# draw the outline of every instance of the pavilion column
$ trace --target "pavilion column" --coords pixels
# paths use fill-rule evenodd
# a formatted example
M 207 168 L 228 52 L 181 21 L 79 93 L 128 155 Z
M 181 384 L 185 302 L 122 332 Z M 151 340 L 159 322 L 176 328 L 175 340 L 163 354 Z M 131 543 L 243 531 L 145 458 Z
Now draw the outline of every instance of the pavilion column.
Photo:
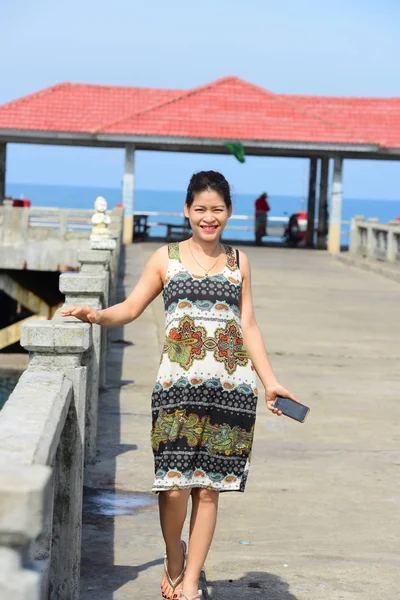
M 317 169 L 318 165 L 318 158 L 311 158 L 310 161 L 309 184 L 308 198 L 307 215 L 308 220 L 307 223 L 306 241 L 305 242 L 307 247 L 314 247 L 314 230 L 315 214 L 316 192 Z
M 126 244 L 132 243 L 133 239 L 133 227 L 134 193 L 134 153 L 135 149 L 133 145 L 127 145 L 125 149 L 125 162 L 122 191 L 122 196 L 124 211 L 123 243 Z
M 328 251 L 331 253 L 340 253 L 341 241 L 341 231 L 342 209 L 343 185 L 342 181 L 343 173 L 343 160 L 341 156 L 334 159 L 334 169 L 331 196 L 331 203 L 328 236 Z
M 319 198 L 317 241 L 316 245 L 317 249 L 321 249 L 325 250 L 327 246 L 326 240 L 328 229 L 327 225 L 328 219 L 328 189 L 329 167 L 329 158 L 324 156 L 321 160 L 320 187 Z
M 2 205 L 5 197 L 6 187 L 6 143 L 0 143 L 0 205 Z

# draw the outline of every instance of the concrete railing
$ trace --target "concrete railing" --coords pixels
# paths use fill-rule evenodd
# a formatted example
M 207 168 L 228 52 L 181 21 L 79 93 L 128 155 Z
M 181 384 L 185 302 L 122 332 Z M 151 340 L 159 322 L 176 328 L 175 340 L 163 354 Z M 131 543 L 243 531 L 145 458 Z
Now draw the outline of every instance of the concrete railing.
M 391 221 L 386 224 L 380 224 L 378 219 L 372 218 L 365 221 L 363 216 L 357 216 L 352 219 L 350 237 L 350 252 L 355 255 L 361 256 L 365 258 L 400 264 L 400 221 Z
M 93 226 L 91 219 L 94 210 L 70 209 L 36 207 L 24 208 L 5 204 L 0 207 L 0 244 L 12 244 L 32 239 L 39 240 L 52 239 L 65 240 L 86 238 Z M 121 210 L 114 210 L 110 214 L 112 222 L 111 227 L 118 226 Z
M 23 327 L 21 345 L 29 351 L 29 364 L 0 414 L 0 600 L 78 600 L 79 594 L 82 514 L 82 498 L 84 465 L 94 460 L 96 451 L 98 399 L 99 386 L 104 382 L 107 337 L 98 325 L 84 324 L 73 318 L 62 319 L 57 312 L 52 321 L 39 321 L 28 323 Z M 79 253 L 80 272 L 60 275 L 60 289 L 65 295 L 65 305 L 82 304 L 101 309 L 115 300 L 121 236 L 121 225 L 116 232 L 117 244 L 114 250 L 84 250 Z

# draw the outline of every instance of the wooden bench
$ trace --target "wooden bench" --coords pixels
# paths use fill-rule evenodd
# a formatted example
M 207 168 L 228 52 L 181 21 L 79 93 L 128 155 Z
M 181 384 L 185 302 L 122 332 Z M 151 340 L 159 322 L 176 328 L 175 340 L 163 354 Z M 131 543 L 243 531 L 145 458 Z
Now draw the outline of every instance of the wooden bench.
M 177 241 L 186 239 L 190 236 L 191 232 L 190 223 L 189 225 L 189 220 L 185 218 L 185 222 L 182 224 L 169 224 L 165 223 L 166 229 L 167 227 L 166 240 L 168 242 Z
M 148 238 L 148 230 L 150 229 L 150 225 L 148 225 L 148 215 L 134 215 L 134 226 L 133 239 L 136 240 L 140 239 L 145 240 Z

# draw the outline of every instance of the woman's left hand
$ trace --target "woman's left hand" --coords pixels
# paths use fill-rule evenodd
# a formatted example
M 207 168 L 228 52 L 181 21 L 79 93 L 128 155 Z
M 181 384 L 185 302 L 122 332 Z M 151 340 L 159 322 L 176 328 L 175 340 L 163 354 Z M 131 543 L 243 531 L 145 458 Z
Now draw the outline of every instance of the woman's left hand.
M 276 383 L 275 385 L 268 386 L 265 393 L 266 401 L 267 408 L 276 415 L 281 416 L 282 412 L 273 406 L 274 403 L 277 396 L 287 397 L 297 402 L 299 402 L 296 397 L 280 384 Z

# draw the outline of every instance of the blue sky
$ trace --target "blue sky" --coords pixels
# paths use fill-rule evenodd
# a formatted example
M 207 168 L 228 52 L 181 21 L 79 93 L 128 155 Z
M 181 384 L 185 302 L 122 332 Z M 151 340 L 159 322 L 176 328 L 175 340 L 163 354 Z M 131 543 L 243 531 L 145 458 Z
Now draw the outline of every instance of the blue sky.
M 226 75 L 236 75 L 276 92 L 287 93 L 358 96 L 400 96 L 400 79 L 399 75 L 400 37 L 397 30 L 400 19 L 400 5 L 393 0 L 337 0 L 328 4 L 313 0 L 283 0 L 279 3 L 266 0 L 202 0 L 201 4 L 179 0 L 161 1 L 115 0 L 111 3 L 101 0 L 72 0 L 62 5 L 49 0 L 14 0 L 2 7 L 2 37 L 3 59 L 0 64 L 0 104 L 61 81 L 177 88 L 190 88 Z M 303 194 L 308 168 L 306 161 L 290 159 L 249 158 L 244 166 L 231 157 L 171 154 L 156 152 L 138 152 L 136 163 L 136 186 L 149 189 L 184 189 L 192 172 L 204 168 L 215 168 L 224 172 L 238 192 L 256 192 L 265 188 L 276 194 Z M 123 168 L 123 152 L 118 150 L 11 145 L 8 152 L 8 181 L 58 184 L 119 186 Z M 344 173 L 345 195 L 352 197 L 400 199 L 400 162 L 346 161 Z

